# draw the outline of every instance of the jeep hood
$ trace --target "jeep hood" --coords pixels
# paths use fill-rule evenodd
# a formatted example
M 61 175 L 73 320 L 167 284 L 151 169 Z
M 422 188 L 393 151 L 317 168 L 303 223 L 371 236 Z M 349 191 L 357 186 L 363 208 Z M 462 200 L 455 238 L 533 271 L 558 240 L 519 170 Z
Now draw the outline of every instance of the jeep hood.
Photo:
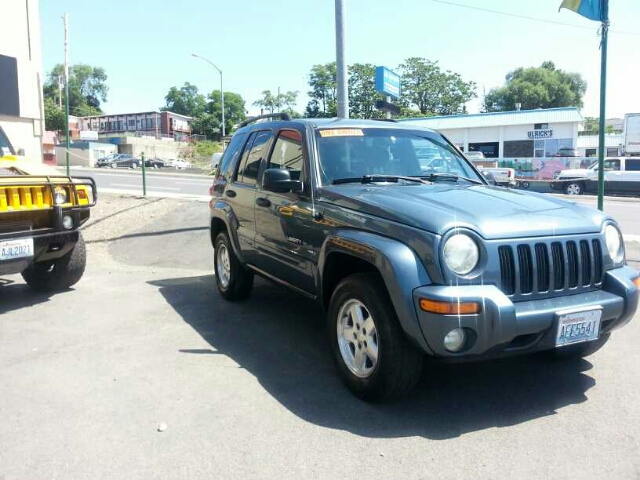
M 319 192 L 319 201 L 400 223 L 441 235 L 455 227 L 469 228 L 487 239 L 499 239 L 600 232 L 606 215 L 594 209 L 542 194 L 484 186 L 464 186 L 439 183 L 431 185 L 397 184 L 371 185 L 340 185 L 323 187 Z

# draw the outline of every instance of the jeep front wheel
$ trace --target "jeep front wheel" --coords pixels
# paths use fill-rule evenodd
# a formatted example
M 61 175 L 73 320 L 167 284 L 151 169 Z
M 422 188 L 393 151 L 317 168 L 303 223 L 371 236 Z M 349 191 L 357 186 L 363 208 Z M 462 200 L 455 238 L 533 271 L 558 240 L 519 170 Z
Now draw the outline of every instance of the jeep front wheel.
M 214 245 L 215 251 L 214 259 L 216 283 L 221 296 L 227 300 L 233 301 L 242 300 L 248 298 L 251 292 L 253 284 L 253 273 L 242 265 L 234 252 L 228 236 L 226 232 L 221 232 L 216 238 Z
M 578 182 L 572 182 L 565 186 L 565 193 L 568 195 L 580 195 L 582 194 L 584 189 L 582 184 Z
M 357 274 L 348 277 L 341 281 L 334 291 L 330 301 L 328 316 L 328 330 L 331 348 L 336 367 L 344 383 L 357 396 L 367 401 L 382 402 L 394 400 L 404 396 L 412 390 L 419 379 L 422 367 L 423 357 L 416 347 L 409 343 L 400 325 L 383 282 L 376 274 Z
M 62 257 L 54 260 L 34 263 L 27 268 L 22 274 L 23 278 L 30 287 L 36 291 L 45 292 L 62 291 L 76 284 L 81 278 L 84 272 L 86 264 L 86 253 L 85 244 L 82 235 L 79 233 L 79 238 L 73 249 Z

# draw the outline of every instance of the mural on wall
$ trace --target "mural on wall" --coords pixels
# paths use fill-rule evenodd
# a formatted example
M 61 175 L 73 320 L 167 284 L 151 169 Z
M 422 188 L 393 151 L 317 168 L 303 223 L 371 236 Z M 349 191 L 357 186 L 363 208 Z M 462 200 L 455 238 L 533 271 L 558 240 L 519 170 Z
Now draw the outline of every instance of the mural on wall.
M 504 168 L 514 168 L 516 178 L 525 178 L 533 180 L 551 180 L 553 176 L 563 170 L 581 168 L 588 168 L 594 159 L 582 158 L 556 157 L 544 157 L 542 158 L 503 158 L 498 160 L 498 166 Z

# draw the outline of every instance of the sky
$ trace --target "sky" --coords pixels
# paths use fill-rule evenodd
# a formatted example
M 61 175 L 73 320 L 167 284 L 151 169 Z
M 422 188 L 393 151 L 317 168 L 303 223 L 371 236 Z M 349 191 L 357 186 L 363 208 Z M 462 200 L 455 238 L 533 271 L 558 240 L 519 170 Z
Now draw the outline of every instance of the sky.
M 104 67 L 108 76 L 109 98 L 102 108 L 108 114 L 155 110 L 163 106 L 167 90 L 188 81 L 205 93 L 220 88 L 220 75 L 208 64 L 190 55 L 194 53 L 210 58 L 223 72 L 224 90 L 241 94 L 251 115 L 258 111 L 251 104 L 260 97 L 263 90 L 299 91 L 298 110 L 302 111 L 307 102 L 307 77 L 313 64 L 335 61 L 334 0 L 245 0 L 241 1 L 197 0 L 182 2 L 163 0 L 115 0 L 104 2 L 81 0 L 40 0 L 40 8 L 43 48 L 43 67 L 46 72 L 64 59 L 63 12 L 69 15 L 70 64 L 83 63 Z M 578 27 L 535 21 L 465 8 L 433 0 L 345 0 L 347 4 L 347 62 L 383 65 L 393 69 L 406 58 L 416 56 L 439 62 L 441 68 L 462 74 L 463 79 L 476 81 L 478 98 L 466 105 L 470 113 L 478 113 L 484 92 L 503 85 L 505 75 L 514 68 L 540 65 L 550 59 L 561 69 L 582 74 L 588 85 L 582 112 L 584 116 L 599 116 L 600 58 L 598 24 L 567 10 L 557 11 L 562 0 L 446 0 L 451 2 L 573 25 Z M 606 118 L 640 111 L 640 0 L 610 0 L 610 30 Z

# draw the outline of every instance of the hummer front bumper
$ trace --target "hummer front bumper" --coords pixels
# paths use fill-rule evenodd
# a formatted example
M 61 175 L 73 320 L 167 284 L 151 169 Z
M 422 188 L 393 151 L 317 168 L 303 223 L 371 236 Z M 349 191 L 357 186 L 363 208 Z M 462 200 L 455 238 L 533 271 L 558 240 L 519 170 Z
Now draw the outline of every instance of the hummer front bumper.
M 629 267 L 620 267 L 607 272 L 601 289 L 583 293 L 552 298 L 513 302 L 494 285 L 460 286 L 423 286 L 414 290 L 413 298 L 419 324 L 425 339 L 433 355 L 453 360 L 477 360 L 555 348 L 558 312 L 587 309 L 591 307 L 602 310 L 600 335 L 605 334 L 628 323 L 636 312 L 640 295 L 637 278 L 640 274 Z M 441 314 L 424 311 L 420 302 L 425 299 L 440 304 L 477 304 L 479 312 L 474 314 Z M 453 353 L 445 348 L 444 340 L 448 333 L 459 328 L 468 333 L 465 345 L 459 352 Z

